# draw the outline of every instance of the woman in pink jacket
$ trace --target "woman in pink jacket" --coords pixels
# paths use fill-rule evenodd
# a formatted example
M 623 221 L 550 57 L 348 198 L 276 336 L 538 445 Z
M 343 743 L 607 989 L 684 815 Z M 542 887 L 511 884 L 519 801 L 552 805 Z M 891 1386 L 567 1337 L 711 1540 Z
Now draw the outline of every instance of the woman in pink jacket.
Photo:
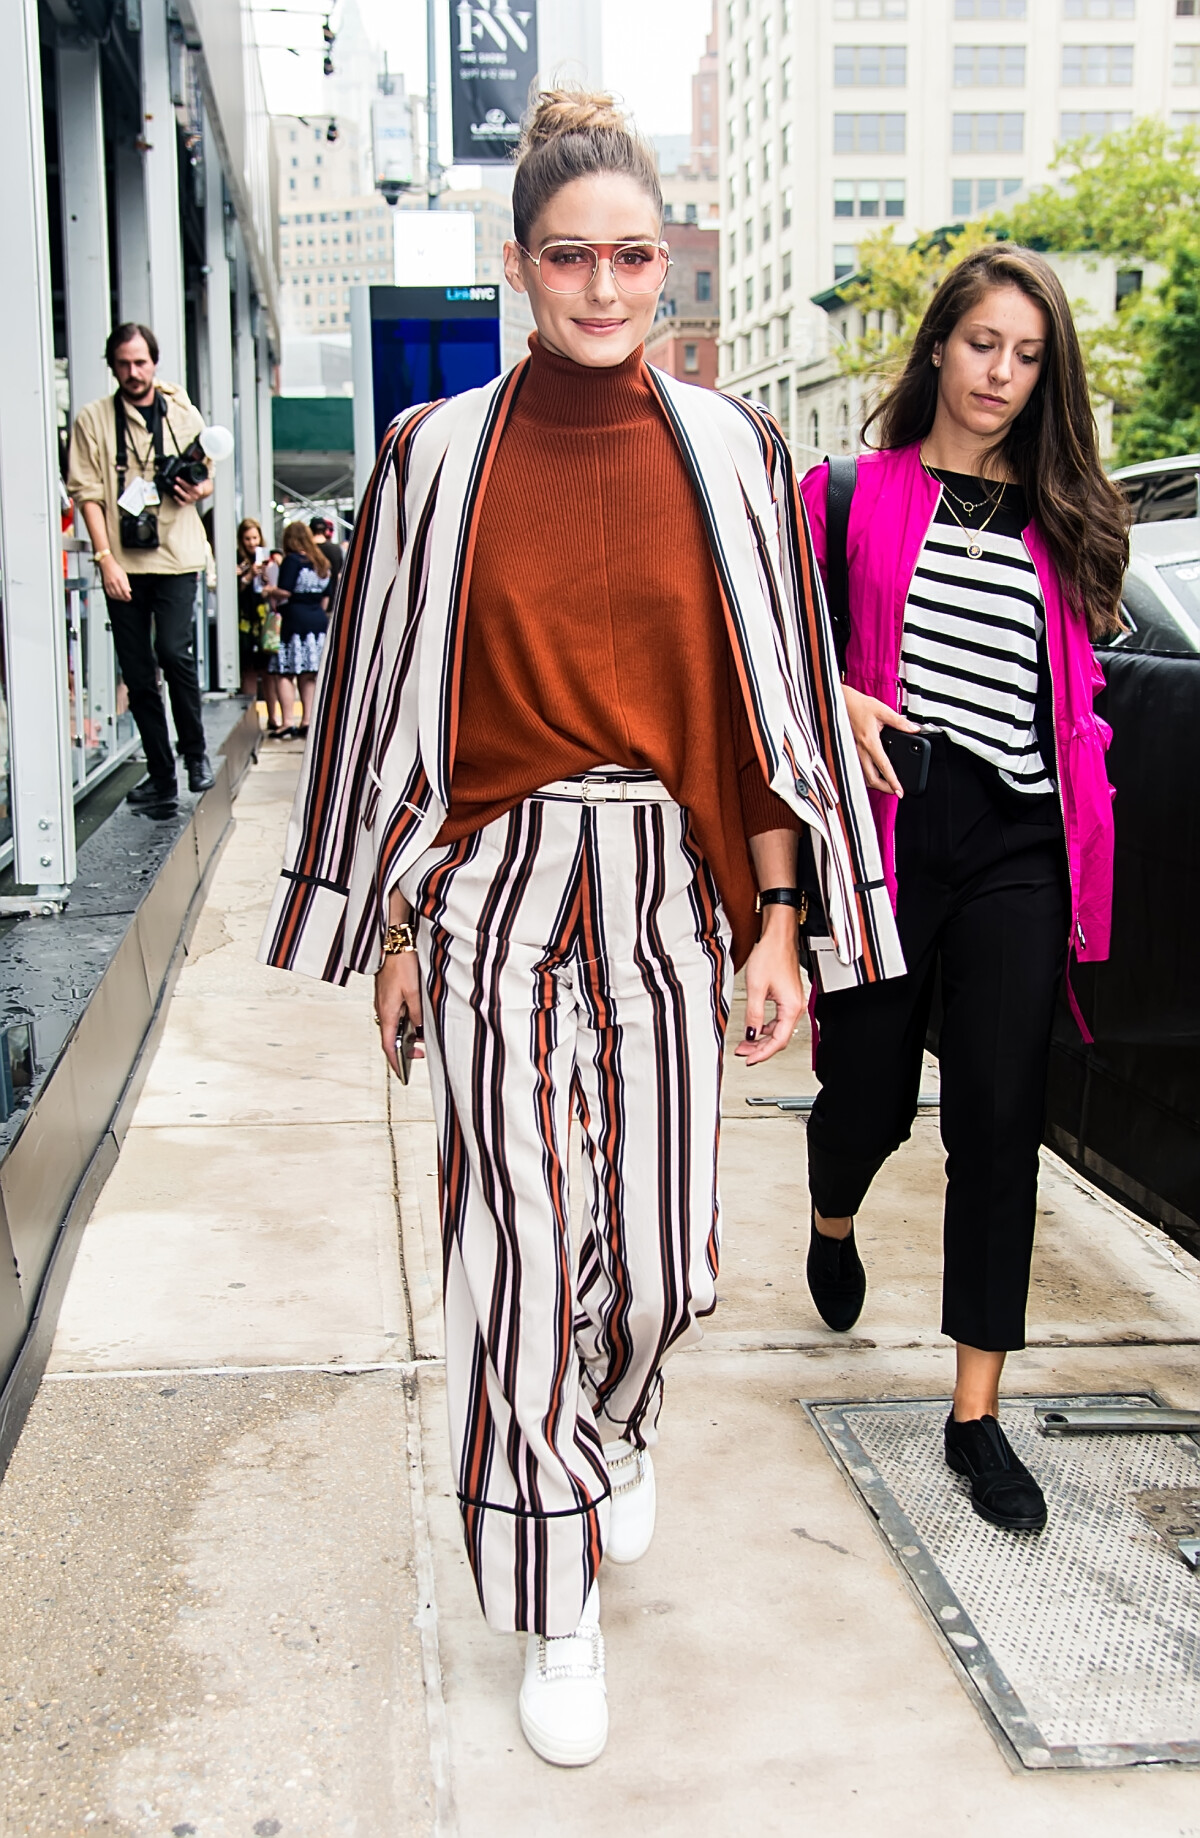
M 1042 257 L 1012 245 L 991 245 L 959 264 L 934 295 L 900 379 L 873 416 L 881 449 L 860 456 L 846 539 L 850 632 L 843 685 L 873 806 L 908 972 L 902 978 L 819 993 L 817 1071 L 822 1085 L 807 1132 L 813 1219 L 808 1286 L 827 1325 L 845 1331 L 859 1318 L 867 1285 L 852 1222 L 880 1165 L 908 1136 L 915 1115 L 927 1024 L 940 971 L 941 1130 L 947 1154 L 942 1330 L 957 1342 L 957 1379 L 944 1439 L 949 1467 L 969 1479 L 974 1510 L 1001 1527 L 1038 1532 L 1047 1521 L 1044 1497 L 998 1423 L 998 1385 L 1007 1351 L 1022 1346 L 1035 1217 L 1038 1161 L 1053 1013 L 1067 960 L 1107 956 L 1112 872 L 1112 801 L 1103 766 L 1108 733 L 1092 710 L 1100 677 L 1090 642 L 1116 631 L 1128 548 L 1123 500 L 1102 471 L 1078 339 L 1060 282 Z M 830 579 L 827 519 L 828 467 L 820 466 L 802 484 L 822 572 Z

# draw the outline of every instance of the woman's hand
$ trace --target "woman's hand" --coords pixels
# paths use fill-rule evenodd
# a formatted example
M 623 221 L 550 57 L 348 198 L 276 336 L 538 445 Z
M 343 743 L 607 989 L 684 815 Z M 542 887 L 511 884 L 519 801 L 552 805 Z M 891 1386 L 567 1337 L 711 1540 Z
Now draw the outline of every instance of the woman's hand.
M 381 1046 L 391 1069 L 400 1077 L 396 1043 L 404 1017 L 409 1017 L 418 1031 L 422 1028 L 422 991 L 418 956 L 415 950 L 385 955 L 375 981 L 375 1014 L 380 1028 Z M 413 1051 L 414 1057 L 424 1057 L 423 1044 L 416 1042 Z
M 749 1065 L 763 1062 L 787 1046 L 803 1010 L 805 1000 L 798 959 L 796 911 L 789 906 L 767 906 L 762 933 L 746 963 L 746 1036 L 734 1050 Z M 776 1005 L 774 1019 L 765 1021 L 765 1003 L 770 1000 Z
M 910 733 L 920 732 L 919 727 L 879 700 L 843 685 L 843 694 L 867 788 L 903 797 L 903 791 L 883 748 L 881 738 L 883 727 L 888 726 Z

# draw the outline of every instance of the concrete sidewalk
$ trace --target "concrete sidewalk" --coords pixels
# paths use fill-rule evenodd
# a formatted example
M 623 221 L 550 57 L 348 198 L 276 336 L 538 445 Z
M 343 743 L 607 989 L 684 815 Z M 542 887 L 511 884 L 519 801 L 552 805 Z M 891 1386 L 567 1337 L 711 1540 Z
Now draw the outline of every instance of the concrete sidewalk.
M 875 1189 L 859 1230 L 872 1287 L 858 1332 L 847 1342 L 822 1328 L 806 1295 L 804 1125 L 745 1103 L 747 1094 L 812 1089 L 804 1040 L 756 1074 L 730 1060 L 722 1151 L 726 1230 L 719 1308 L 703 1346 L 671 1363 L 658 1454 L 660 1529 L 646 1559 L 602 1578 L 612 1727 L 607 1754 L 589 1771 L 556 1772 L 532 1757 L 516 1724 L 521 1643 L 486 1630 L 466 1568 L 445 1449 L 434 1136 L 423 1074 L 405 1091 L 385 1077 L 364 982 L 343 993 L 254 963 L 298 763 L 294 748 L 274 749 L 249 777 L 123 1153 L 86 1230 L 49 1370 L 0 1493 L 0 1673 L 5 1705 L 0 1833 L 399 1838 L 416 1835 L 806 1834 L 816 1838 L 1200 1835 L 1200 1782 L 1186 1769 L 1026 1775 L 997 1746 L 864 1511 L 828 1457 L 796 1400 L 945 1395 L 951 1368 L 938 1321 L 941 1161 L 935 1116 L 925 1118 Z M 1193 1262 L 1047 1161 L 1028 1351 L 1011 1362 L 1012 1392 L 1156 1389 L 1168 1402 L 1199 1406 L 1200 1282 Z

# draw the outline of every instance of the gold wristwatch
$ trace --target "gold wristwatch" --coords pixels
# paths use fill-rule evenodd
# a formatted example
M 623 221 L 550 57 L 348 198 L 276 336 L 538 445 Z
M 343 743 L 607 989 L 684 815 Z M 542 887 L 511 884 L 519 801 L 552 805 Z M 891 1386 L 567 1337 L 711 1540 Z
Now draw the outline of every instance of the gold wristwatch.
M 411 922 L 389 924 L 385 933 L 382 949 L 384 956 L 416 951 L 415 931 Z

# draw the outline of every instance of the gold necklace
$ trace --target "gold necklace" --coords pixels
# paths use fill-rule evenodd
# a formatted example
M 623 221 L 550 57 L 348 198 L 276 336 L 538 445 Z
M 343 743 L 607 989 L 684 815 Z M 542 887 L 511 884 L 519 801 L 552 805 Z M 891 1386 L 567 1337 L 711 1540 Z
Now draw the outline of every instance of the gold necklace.
M 988 491 L 983 499 L 977 502 L 965 500 L 937 470 L 926 466 L 926 471 L 960 505 L 965 515 L 971 516 L 986 504 L 995 505 L 998 500 Z M 998 496 L 1003 496 L 1004 483 L 999 483 L 997 487 Z
M 1004 487 L 1001 483 L 998 494 L 987 517 L 977 529 L 970 529 L 955 510 L 953 504 L 947 501 L 947 508 L 955 521 L 969 539 L 966 548 L 966 554 L 971 559 L 982 559 L 983 549 L 978 539 L 987 529 L 1003 503 Z M 931 470 L 922 457 L 921 463 L 928 476 L 944 492 L 949 491 L 952 498 L 957 495 Z M 960 498 L 959 502 L 966 508 L 966 502 Z

